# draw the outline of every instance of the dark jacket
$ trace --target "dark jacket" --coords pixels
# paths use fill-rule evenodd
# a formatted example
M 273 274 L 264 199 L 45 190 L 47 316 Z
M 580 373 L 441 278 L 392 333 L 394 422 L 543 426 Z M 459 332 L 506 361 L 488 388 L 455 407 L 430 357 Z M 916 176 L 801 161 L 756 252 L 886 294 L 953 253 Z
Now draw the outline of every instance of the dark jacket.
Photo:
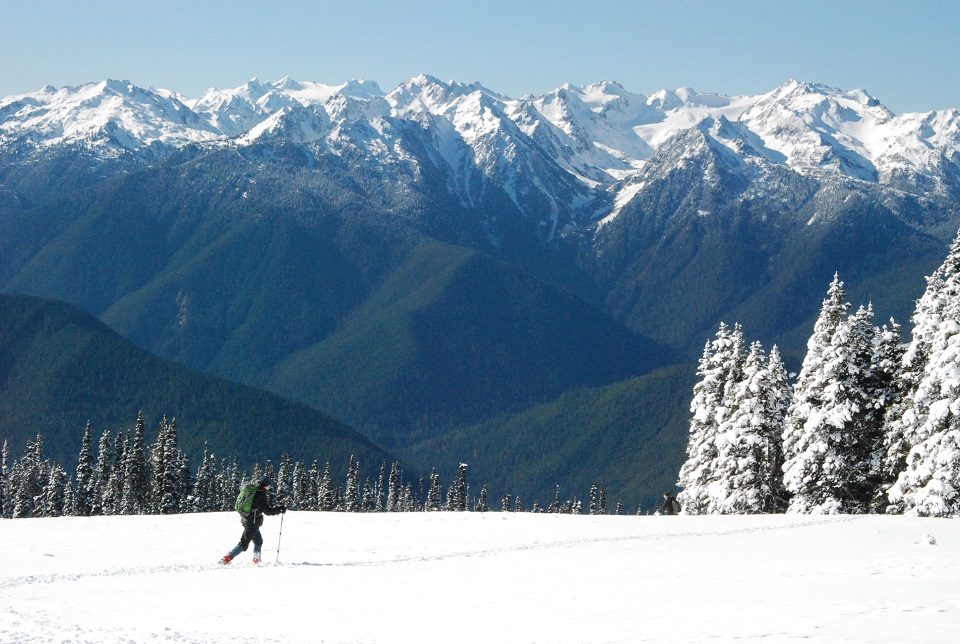
M 665 498 L 661 508 L 667 515 L 674 515 L 678 514 L 681 508 L 679 504 L 676 500 L 672 495 L 665 495 Z
M 244 528 L 258 528 L 263 524 L 263 515 L 268 515 L 272 516 L 280 513 L 284 510 L 283 506 L 270 506 L 266 489 L 260 486 L 255 493 L 252 503 L 251 510 L 247 516 L 242 518 L 242 524 Z

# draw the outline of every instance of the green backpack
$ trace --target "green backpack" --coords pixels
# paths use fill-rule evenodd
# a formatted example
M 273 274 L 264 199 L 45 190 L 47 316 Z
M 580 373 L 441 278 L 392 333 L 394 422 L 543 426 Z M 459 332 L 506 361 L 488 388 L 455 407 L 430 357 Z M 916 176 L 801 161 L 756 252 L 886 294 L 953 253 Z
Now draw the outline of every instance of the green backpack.
M 235 510 L 244 517 L 248 516 L 251 511 L 254 498 L 258 488 L 258 484 L 250 481 L 242 486 L 235 503 Z

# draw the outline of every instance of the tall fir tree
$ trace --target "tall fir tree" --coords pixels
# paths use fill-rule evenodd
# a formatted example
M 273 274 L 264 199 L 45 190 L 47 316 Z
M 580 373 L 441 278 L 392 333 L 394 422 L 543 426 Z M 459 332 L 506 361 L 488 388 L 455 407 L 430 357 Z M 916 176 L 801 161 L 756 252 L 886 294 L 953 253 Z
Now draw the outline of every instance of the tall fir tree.
M 111 513 L 105 509 L 105 501 L 107 501 L 110 479 L 113 473 L 114 461 L 114 450 L 110 430 L 104 430 L 99 440 L 97 461 L 94 468 L 90 490 L 91 515 L 102 515 Z
M 317 496 L 318 510 L 327 512 L 336 510 L 336 502 L 334 486 L 333 485 L 329 461 L 325 465 L 321 478 Z
M 888 471 L 897 471 L 897 478 L 887 493 L 891 504 L 888 511 L 919 516 L 960 517 L 960 367 L 960 233 L 958 233 L 943 264 L 928 278 L 925 292 L 918 302 L 913 318 L 913 338 L 904 356 L 898 378 L 903 394 L 898 404 L 893 406 L 887 418 L 888 445 L 885 461 Z
M 291 499 L 293 495 L 293 473 L 294 465 L 289 453 L 284 451 L 281 456 L 281 462 L 277 474 L 277 479 L 274 483 L 274 487 L 276 496 L 276 502 L 287 507 L 292 507 Z
M 149 512 L 150 483 L 151 479 L 146 453 L 143 412 L 139 412 L 130 449 L 126 451 L 124 467 L 123 502 L 123 514 L 144 514 Z
M 4 440 L 2 450 L 0 453 L 0 519 L 9 518 L 12 513 L 12 507 L 9 501 L 9 482 L 10 470 L 9 449 L 7 440 Z
M 12 513 L 12 518 L 25 518 L 41 516 L 43 508 L 42 499 L 43 493 L 47 480 L 49 466 L 44 459 L 44 446 L 42 433 L 38 433 L 35 441 L 28 442 L 23 457 L 14 464 L 11 476 L 14 506 Z
M 467 508 L 467 499 L 468 495 L 466 482 L 467 464 L 461 463 L 458 468 L 458 472 L 448 490 L 446 503 L 444 509 L 448 511 L 464 512 Z
M 59 464 L 53 464 L 49 470 L 47 481 L 43 493 L 43 505 L 42 516 L 49 517 L 57 517 L 64 516 L 66 506 L 67 486 L 69 478 L 66 472 Z
M 113 448 L 113 461 L 109 478 L 104 490 L 103 505 L 104 514 L 111 515 L 121 514 L 123 506 L 123 491 L 125 467 L 125 451 L 128 446 L 128 435 L 121 431 L 117 435 Z
M 694 386 L 687 450 L 687 458 L 680 470 L 678 485 L 682 489 L 677 498 L 687 514 L 706 514 L 719 512 L 718 504 L 726 497 L 720 475 L 720 454 L 717 441 L 720 428 L 728 419 L 736 405 L 736 392 L 746 358 L 742 328 L 736 323 L 732 331 L 722 322 L 714 340 L 707 343 L 698 368 L 699 381 Z
M 846 299 L 846 292 L 842 281 L 836 273 L 828 289 L 828 296 L 823 302 L 812 334 L 807 343 L 807 351 L 794 387 L 792 400 L 786 418 L 783 437 L 784 467 L 784 486 L 790 495 L 813 484 L 817 473 L 805 470 L 814 436 L 808 429 L 808 421 L 817 417 L 822 406 L 827 385 L 824 353 L 828 350 L 839 325 L 846 320 L 850 306 Z M 791 501 L 790 509 L 799 511 L 812 505 L 806 497 L 795 504 Z
M 785 485 L 792 495 L 789 511 L 803 513 L 864 513 L 871 509 L 881 478 L 881 460 L 883 448 L 882 419 L 887 396 L 878 387 L 881 378 L 874 362 L 880 342 L 880 331 L 873 324 L 872 308 L 859 307 L 858 312 L 839 321 L 829 344 L 821 350 L 819 365 L 811 380 L 818 384 L 817 405 L 809 405 L 802 427 L 792 426 L 796 439 L 785 467 Z
M 352 454 L 349 460 L 344 502 L 344 509 L 348 512 L 360 512 L 362 500 L 361 496 L 360 467 L 358 462 Z
M 196 475 L 193 495 L 191 497 L 190 512 L 203 512 L 212 511 L 217 508 L 216 498 L 216 486 L 215 457 L 210 453 L 208 445 L 205 441 L 203 454 Z
M 74 488 L 74 512 L 79 516 L 89 516 L 92 512 L 94 487 L 93 483 L 94 469 L 94 458 L 92 448 L 92 426 L 88 420 L 85 430 L 78 459 L 78 463 L 76 471 L 76 482 Z
M 403 490 L 402 473 L 400 467 L 399 462 L 394 462 L 391 467 L 389 476 L 387 500 L 386 510 L 389 512 L 397 512 L 402 510 L 402 502 Z
M 432 470 L 430 476 L 430 485 L 425 506 L 425 511 L 439 511 L 442 507 L 442 494 L 440 484 L 440 475 L 434 470 Z

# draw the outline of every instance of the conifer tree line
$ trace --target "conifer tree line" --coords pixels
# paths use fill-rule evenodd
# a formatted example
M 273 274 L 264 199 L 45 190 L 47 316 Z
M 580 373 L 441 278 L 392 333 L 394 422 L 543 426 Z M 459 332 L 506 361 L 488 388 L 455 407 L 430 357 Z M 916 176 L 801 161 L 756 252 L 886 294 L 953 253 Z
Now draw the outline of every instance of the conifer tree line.
M 767 356 L 758 341 L 746 347 L 742 327 L 721 324 L 715 338 L 707 342 L 700 363 L 692 402 L 687 457 L 680 471 L 678 500 L 687 514 L 777 513 L 885 513 L 938 517 L 960 517 L 960 232 L 943 264 L 930 276 L 912 318 L 912 339 L 904 346 L 901 327 L 894 321 L 876 327 L 871 305 L 853 310 L 839 276 L 833 277 L 808 344 L 802 366 L 792 386 L 776 345 Z
M 272 502 L 294 510 L 353 512 L 491 511 L 485 484 L 474 498 L 467 481 L 468 464 L 460 464 L 453 480 L 446 487 L 434 469 L 428 480 L 406 481 L 399 463 L 381 463 L 376 478 L 363 475 L 359 461 L 350 456 L 345 482 L 334 482 L 329 461 L 322 468 L 315 459 L 309 467 L 284 453 L 277 468 L 270 462 L 243 473 L 235 460 L 217 459 L 206 447 L 195 473 L 191 468 L 187 457 L 177 444 L 177 423 L 164 418 L 157 429 L 155 442 L 145 446 L 143 413 L 139 414 L 134 430 L 113 435 L 108 429 L 101 434 L 94 449 L 93 428 L 87 422 L 74 475 L 44 456 L 42 434 L 28 443 L 22 457 L 12 462 L 5 440 L 0 465 L 0 518 L 192 513 L 233 510 L 242 482 L 268 477 L 274 484 L 270 492 Z M 570 514 L 582 512 L 579 499 L 560 501 L 560 487 L 556 487 L 556 498 L 546 511 Z M 591 490 L 590 514 L 605 514 L 605 491 L 595 484 Z M 524 511 L 520 499 L 506 494 L 500 508 L 505 511 Z M 538 502 L 531 511 L 542 511 Z M 622 514 L 622 504 L 618 504 L 617 514 Z

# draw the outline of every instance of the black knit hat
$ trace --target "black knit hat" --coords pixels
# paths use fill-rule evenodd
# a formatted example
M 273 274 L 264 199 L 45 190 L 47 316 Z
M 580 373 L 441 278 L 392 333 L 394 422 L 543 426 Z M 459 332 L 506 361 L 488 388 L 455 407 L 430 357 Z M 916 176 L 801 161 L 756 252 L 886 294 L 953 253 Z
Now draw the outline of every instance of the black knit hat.
M 270 485 L 270 480 L 268 476 L 262 476 L 259 482 L 259 486 L 262 487 L 266 487 Z

